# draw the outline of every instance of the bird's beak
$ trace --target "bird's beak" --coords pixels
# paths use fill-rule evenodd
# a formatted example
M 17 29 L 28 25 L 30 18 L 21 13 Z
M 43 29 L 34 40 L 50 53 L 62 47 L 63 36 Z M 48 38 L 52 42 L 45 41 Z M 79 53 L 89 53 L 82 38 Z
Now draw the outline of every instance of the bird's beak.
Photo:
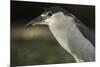
M 25 28 L 27 28 L 33 25 L 40 24 L 43 22 L 43 17 L 40 16 L 34 19 L 30 22 L 25 25 Z

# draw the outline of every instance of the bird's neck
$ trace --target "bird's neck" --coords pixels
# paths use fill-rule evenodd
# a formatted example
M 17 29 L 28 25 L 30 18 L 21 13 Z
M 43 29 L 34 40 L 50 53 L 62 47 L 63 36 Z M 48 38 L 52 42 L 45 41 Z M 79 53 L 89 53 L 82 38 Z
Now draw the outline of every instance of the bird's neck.
M 72 18 L 68 16 L 67 16 L 62 19 L 55 17 L 57 18 L 53 21 L 52 22 L 49 26 L 50 29 L 56 39 L 60 44 L 63 48 L 69 52 L 70 52 L 70 49 L 73 49 L 73 46 L 77 46 L 83 45 L 81 46 L 86 45 L 89 43 L 89 47 L 91 44 L 81 33 L 77 27 L 73 19 L 74 18 Z M 78 47 L 74 47 L 76 48 Z
M 73 18 L 66 16 L 67 17 L 62 16 L 60 16 L 64 18 L 60 19 L 59 17 L 55 17 L 57 18 L 53 20 L 55 21 L 50 21 L 53 22 L 49 24 L 49 27 L 54 36 L 61 46 L 68 52 L 73 56 L 74 56 L 75 59 L 79 58 L 79 60 L 83 60 L 83 61 L 87 59 L 85 59 L 82 57 L 81 57 L 80 53 L 83 52 L 82 56 L 83 55 L 86 54 L 81 50 L 84 50 L 90 52 L 89 54 L 88 52 L 88 56 L 95 54 L 94 53 L 94 48 L 90 41 L 85 38 L 81 33 L 77 27 L 73 19 Z
M 73 34 L 77 34 L 78 35 L 77 32 L 73 32 L 76 31 L 77 29 L 73 21 L 73 18 L 72 17 L 66 16 L 63 15 L 63 16 L 61 15 L 60 17 L 56 17 L 56 19 L 51 19 L 55 21 L 51 21 L 51 23 L 49 24 L 49 27 L 55 38 L 56 38 L 56 40 L 60 43 L 61 46 L 63 47 L 64 49 L 67 50 L 69 53 L 71 53 L 70 49 L 69 49 L 68 38 L 67 38 L 68 36 L 72 36 L 72 35 L 69 35 L 73 33 Z M 62 19 L 60 17 L 62 17 Z M 74 35 L 73 36 L 74 36 Z

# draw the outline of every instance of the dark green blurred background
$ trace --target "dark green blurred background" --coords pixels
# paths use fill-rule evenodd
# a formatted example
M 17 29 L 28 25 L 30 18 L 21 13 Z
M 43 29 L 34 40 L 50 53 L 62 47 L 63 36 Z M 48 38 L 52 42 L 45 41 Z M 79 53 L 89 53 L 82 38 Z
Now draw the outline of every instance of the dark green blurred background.
M 59 6 L 65 9 L 76 16 L 78 18 L 89 28 L 93 31 L 95 31 L 95 6 L 84 5 L 74 5 L 64 4 L 60 4 L 52 3 L 54 4 L 48 3 L 32 2 L 13 1 L 11 1 L 11 65 L 14 66 L 31 65 L 49 64 L 66 63 L 70 63 L 75 62 L 71 55 L 68 53 L 60 46 L 51 33 L 48 27 L 49 26 L 33 26 L 27 29 L 24 28 L 25 24 L 32 20 L 34 18 L 35 18 L 41 14 L 44 10 L 43 8 L 47 8 L 53 6 Z

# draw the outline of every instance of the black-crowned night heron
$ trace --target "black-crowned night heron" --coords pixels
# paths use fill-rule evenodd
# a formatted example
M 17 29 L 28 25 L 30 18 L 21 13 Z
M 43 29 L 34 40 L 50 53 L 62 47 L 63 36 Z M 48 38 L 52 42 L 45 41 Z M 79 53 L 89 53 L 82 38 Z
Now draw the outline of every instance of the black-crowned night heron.
M 84 62 L 95 61 L 95 49 L 93 45 L 94 43 L 94 36 L 93 32 L 90 32 L 87 27 L 78 20 L 75 16 L 68 12 L 64 9 L 59 7 L 52 7 L 48 9 L 44 12 L 37 18 L 33 20 L 26 25 L 26 27 L 30 27 L 32 25 L 38 25 L 36 24 L 42 25 L 44 24 L 49 26 L 50 30 L 60 45 L 68 52 L 73 56 L 76 62 Z

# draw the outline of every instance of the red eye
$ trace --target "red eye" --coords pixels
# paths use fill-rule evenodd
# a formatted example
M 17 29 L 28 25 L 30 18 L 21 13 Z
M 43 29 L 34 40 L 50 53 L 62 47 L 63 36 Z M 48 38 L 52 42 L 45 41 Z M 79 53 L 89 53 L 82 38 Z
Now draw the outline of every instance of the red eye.
M 48 15 L 51 16 L 52 16 L 52 12 L 49 12 Z

